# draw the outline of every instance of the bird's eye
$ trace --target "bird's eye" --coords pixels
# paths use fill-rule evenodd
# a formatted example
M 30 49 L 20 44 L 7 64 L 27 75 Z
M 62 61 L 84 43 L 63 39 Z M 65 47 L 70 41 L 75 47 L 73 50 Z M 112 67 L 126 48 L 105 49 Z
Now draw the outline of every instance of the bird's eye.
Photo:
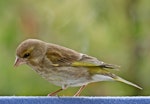
M 30 56 L 30 54 L 29 53 L 25 53 L 23 57 L 24 58 L 26 58 Z

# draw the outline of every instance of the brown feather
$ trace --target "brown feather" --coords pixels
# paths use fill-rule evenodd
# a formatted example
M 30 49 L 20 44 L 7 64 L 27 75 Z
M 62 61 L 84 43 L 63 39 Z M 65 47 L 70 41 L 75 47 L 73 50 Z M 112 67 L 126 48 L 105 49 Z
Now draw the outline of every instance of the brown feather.
M 76 51 L 63 47 L 58 45 L 52 44 L 49 43 L 47 49 L 46 55 L 49 60 L 54 64 L 68 65 L 69 64 L 75 61 L 78 61 L 81 57 L 80 53 L 76 52 Z

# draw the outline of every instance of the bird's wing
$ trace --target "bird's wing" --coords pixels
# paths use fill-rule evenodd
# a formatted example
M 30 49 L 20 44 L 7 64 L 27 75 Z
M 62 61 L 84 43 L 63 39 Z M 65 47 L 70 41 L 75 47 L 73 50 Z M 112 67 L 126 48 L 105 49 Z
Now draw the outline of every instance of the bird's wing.
M 98 60 L 97 58 L 89 56 L 85 54 L 79 53 L 73 50 L 60 46 L 53 44 L 49 44 L 49 46 L 46 53 L 47 58 L 51 61 L 54 66 L 67 66 L 82 67 L 99 67 L 105 69 L 105 68 L 110 69 L 118 69 L 119 67 L 115 65 L 109 64 L 103 62 Z
M 111 64 L 104 63 L 103 61 L 99 61 L 97 58 L 89 56 L 85 54 L 83 54 L 81 59 L 77 61 L 72 63 L 73 66 L 81 66 L 94 67 L 99 67 L 105 69 L 119 69 L 119 66 Z
M 72 64 L 72 63 L 77 61 L 81 59 L 81 57 L 82 57 L 80 53 L 77 52 L 68 48 L 63 47 L 58 45 L 53 44 L 49 44 L 47 49 L 46 56 L 52 63 L 53 64 L 57 66 L 65 66 L 69 65 L 68 66 Z

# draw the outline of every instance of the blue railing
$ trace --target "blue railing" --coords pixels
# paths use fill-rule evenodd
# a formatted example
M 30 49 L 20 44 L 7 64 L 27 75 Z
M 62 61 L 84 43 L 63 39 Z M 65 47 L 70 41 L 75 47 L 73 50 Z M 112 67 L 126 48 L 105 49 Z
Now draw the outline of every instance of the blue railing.
M 148 97 L 42 97 L 38 96 L 33 97 L 31 96 L 29 97 L 25 96 L 27 97 L 19 96 L 1 96 L 0 99 L 0 104 L 150 104 L 150 97 L 146 96 Z

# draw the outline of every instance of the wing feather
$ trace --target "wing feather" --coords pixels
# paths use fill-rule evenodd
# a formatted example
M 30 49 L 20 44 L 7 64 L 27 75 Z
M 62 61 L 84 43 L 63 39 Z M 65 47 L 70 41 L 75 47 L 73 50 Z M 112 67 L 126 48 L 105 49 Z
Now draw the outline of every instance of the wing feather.
M 81 59 L 78 61 L 71 64 L 74 66 L 83 66 L 87 67 L 85 66 L 90 67 L 99 67 L 103 69 L 119 69 L 119 66 L 111 64 L 104 63 L 103 61 L 99 61 L 97 58 L 89 56 L 85 54 L 83 54 Z
M 120 67 L 115 65 L 105 63 L 101 61 L 100 62 L 97 58 L 89 56 L 85 54 L 79 53 L 75 51 L 68 48 L 53 44 L 48 44 L 48 46 L 46 56 L 52 63 L 53 64 L 57 66 L 67 66 L 82 67 L 99 67 L 103 69 L 117 69 Z
M 81 57 L 80 53 L 77 52 L 68 48 L 53 44 L 49 44 L 48 46 L 46 55 L 49 60 L 54 64 L 57 64 L 65 66 L 65 65 L 69 65 L 73 62 L 78 61 Z

